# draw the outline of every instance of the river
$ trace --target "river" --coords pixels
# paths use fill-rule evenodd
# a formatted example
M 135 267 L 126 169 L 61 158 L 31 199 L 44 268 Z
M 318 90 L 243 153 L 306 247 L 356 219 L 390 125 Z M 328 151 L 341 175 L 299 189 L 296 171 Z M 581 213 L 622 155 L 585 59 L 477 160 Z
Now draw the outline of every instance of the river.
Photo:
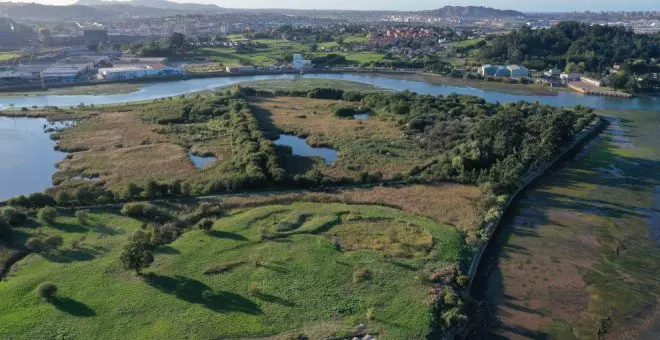
M 493 91 L 480 90 L 475 88 L 434 84 L 417 81 L 398 79 L 376 75 L 344 74 L 308 74 L 304 75 L 269 75 L 205 78 L 186 80 L 148 83 L 139 91 L 127 94 L 105 95 L 58 95 L 32 96 L 0 99 L 0 109 L 11 105 L 15 107 L 74 106 L 81 103 L 98 105 L 123 103 L 148 100 L 197 92 L 249 81 L 261 80 L 307 78 L 344 80 L 364 83 L 396 91 L 408 90 L 423 94 L 440 95 L 447 95 L 452 93 L 479 96 L 490 102 L 508 103 L 522 100 L 527 101 L 537 101 L 543 104 L 558 106 L 568 106 L 581 105 L 601 109 L 635 109 L 650 110 L 660 108 L 660 98 L 656 97 L 634 98 L 630 99 L 605 97 L 584 95 L 576 92 L 557 92 L 557 96 L 548 96 L 509 94 Z

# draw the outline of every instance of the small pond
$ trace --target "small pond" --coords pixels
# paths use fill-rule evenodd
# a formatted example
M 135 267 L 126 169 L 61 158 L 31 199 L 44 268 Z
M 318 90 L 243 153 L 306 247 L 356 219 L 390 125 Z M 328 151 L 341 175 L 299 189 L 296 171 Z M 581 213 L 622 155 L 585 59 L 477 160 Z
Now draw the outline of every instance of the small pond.
M 211 156 L 199 156 L 195 155 L 191 152 L 189 152 L 189 156 L 194 165 L 198 168 L 202 168 L 215 161 L 217 157 Z
M 317 147 L 313 147 L 308 144 L 305 139 L 297 136 L 281 134 L 279 139 L 278 139 L 273 142 L 277 145 L 283 145 L 291 147 L 294 155 L 309 157 L 322 157 L 327 165 L 332 164 L 338 157 L 338 151 L 330 148 Z
M 360 114 L 354 114 L 353 117 L 354 119 L 359 120 L 367 120 L 369 118 L 369 114 L 367 113 L 362 113 Z
M 15 196 L 37 192 L 41 192 L 52 186 L 52 176 L 56 171 L 55 164 L 65 157 L 65 153 L 54 150 L 56 142 L 50 139 L 48 131 L 54 131 L 71 126 L 73 122 L 62 122 L 52 123 L 43 118 L 0 117 L 0 200 L 5 200 Z

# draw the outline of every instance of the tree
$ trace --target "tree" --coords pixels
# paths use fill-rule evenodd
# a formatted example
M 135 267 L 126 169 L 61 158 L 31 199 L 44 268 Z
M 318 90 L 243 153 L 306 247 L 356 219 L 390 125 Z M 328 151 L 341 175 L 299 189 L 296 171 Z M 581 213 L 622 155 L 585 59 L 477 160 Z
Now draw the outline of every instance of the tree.
M 43 282 L 45 283 L 41 283 L 36 289 L 35 292 L 37 296 L 38 297 L 43 299 L 47 302 L 51 302 L 55 296 L 57 292 L 58 289 L 56 285 L 52 283 L 48 282 Z
M 125 245 L 120 257 L 120 259 L 125 269 L 129 270 L 133 270 L 139 275 L 141 274 L 141 270 L 149 266 L 154 260 L 153 251 L 154 253 L 154 247 L 151 241 L 152 237 L 151 234 L 142 230 L 139 230 L 129 238 L 129 242 Z
M 142 192 L 142 190 L 137 184 L 130 182 L 126 184 L 126 185 L 124 193 L 124 197 L 127 199 L 132 199 L 136 198 L 140 196 Z
M 70 203 L 71 199 L 71 197 L 68 192 L 64 191 L 59 191 L 57 194 L 55 199 L 58 205 L 60 206 L 64 206 Z
M 578 73 L 581 71 L 578 65 L 573 62 L 569 62 L 566 66 L 565 68 L 565 72 L 568 73 Z
M 50 224 L 54 223 L 57 217 L 57 212 L 54 208 L 50 207 L 46 207 L 39 209 L 39 210 L 37 214 L 38 220 L 46 224 Z

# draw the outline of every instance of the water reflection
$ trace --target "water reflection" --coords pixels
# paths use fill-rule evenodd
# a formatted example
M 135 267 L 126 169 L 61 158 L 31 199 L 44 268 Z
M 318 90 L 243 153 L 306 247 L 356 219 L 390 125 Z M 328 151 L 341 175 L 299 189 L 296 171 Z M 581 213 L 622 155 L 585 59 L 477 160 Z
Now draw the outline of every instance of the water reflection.
M 43 118 L 5 117 L 0 117 L 0 201 L 19 195 L 43 191 L 52 185 L 52 176 L 56 171 L 55 164 L 65 157 L 65 153 L 54 150 L 56 142 L 52 140 L 46 130 L 62 128 L 72 122 L 52 123 Z
M 327 165 L 332 164 L 338 157 L 338 151 L 330 148 L 318 147 L 313 147 L 308 144 L 305 139 L 296 136 L 281 134 L 279 138 L 273 142 L 277 145 L 283 145 L 291 147 L 294 155 L 309 157 L 322 157 Z
M 196 155 L 191 152 L 189 152 L 189 156 L 194 165 L 198 168 L 202 168 L 215 161 L 217 157 L 211 156 L 200 156 Z

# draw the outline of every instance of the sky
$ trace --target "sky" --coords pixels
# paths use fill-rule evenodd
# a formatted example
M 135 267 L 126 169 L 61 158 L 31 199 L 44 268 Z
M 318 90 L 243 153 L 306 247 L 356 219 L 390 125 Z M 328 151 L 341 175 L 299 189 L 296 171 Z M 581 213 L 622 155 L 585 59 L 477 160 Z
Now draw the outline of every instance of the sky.
M 370 10 L 420 10 L 440 8 L 446 5 L 463 6 L 471 5 L 491 7 L 501 9 L 512 9 L 527 12 L 547 12 L 592 11 L 614 11 L 625 10 L 630 11 L 651 10 L 660 11 L 660 0 L 630 0 L 626 1 L 616 0 L 530 0 L 518 2 L 513 2 L 509 0 L 491 0 L 487 1 L 461 0 L 446 1 L 442 0 L 417 0 L 413 1 L 391 0 L 242 0 L 238 2 L 234 0 L 173 0 L 177 2 L 192 2 L 214 4 L 223 7 L 248 8 L 285 8 L 308 9 L 347 9 Z M 75 2 L 77 0 L 12 0 L 16 2 L 35 2 L 53 5 L 67 5 Z

